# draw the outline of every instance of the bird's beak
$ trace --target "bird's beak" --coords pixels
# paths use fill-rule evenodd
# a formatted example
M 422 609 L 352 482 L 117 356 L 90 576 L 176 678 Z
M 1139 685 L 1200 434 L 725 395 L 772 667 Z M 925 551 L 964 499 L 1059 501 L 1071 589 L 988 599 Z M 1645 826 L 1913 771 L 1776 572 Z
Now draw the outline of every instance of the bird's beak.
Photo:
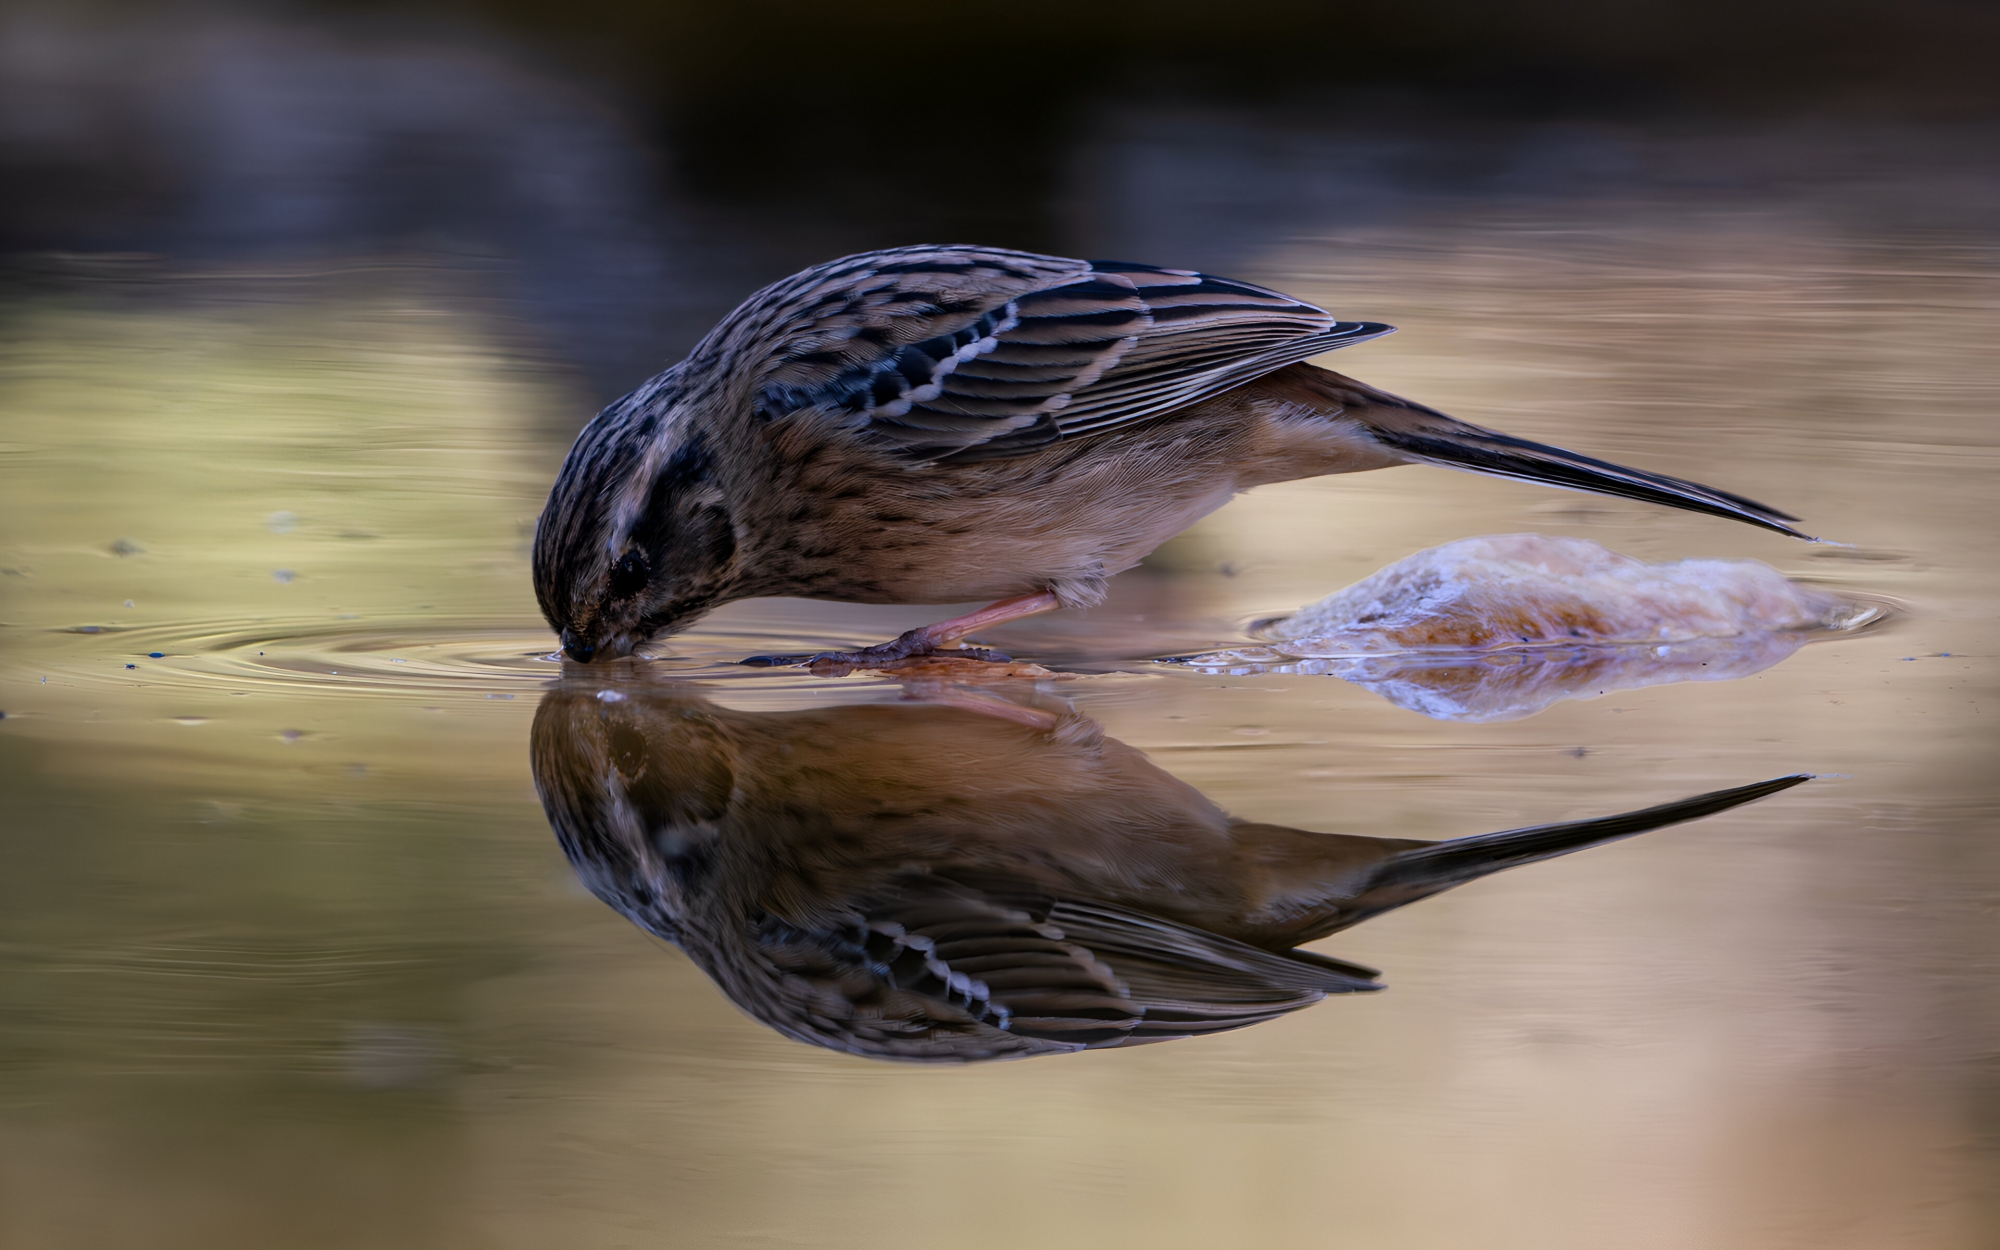
M 596 644 L 580 637 L 566 628 L 561 635 L 562 650 L 571 659 L 581 663 L 589 663 L 597 652 Z

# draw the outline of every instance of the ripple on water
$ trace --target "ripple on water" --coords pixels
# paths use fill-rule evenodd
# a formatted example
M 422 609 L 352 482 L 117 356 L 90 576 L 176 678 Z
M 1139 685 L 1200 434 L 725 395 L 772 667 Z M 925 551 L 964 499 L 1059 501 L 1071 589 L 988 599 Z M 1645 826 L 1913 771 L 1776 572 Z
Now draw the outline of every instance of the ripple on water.
M 336 621 L 271 618 L 252 620 L 206 620 L 111 626 L 79 625 L 56 630 L 67 646 L 22 649 L 15 663 L 40 666 L 41 674 L 77 683 L 143 681 L 149 685 L 210 689 L 221 687 L 389 693 L 520 689 L 548 680 L 560 667 L 549 655 L 547 630 L 535 624 L 487 619 Z
M 54 646 L 21 648 L 8 664 L 16 676 L 54 678 L 75 686 L 130 686 L 135 680 L 151 687 L 206 692 L 265 690 L 289 695 L 354 693 L 424 696 L 445 692 L 505 699 L 535 691 L 563 675 L 564 663 L 540 621 L 475 617 L 451 620 L 425 619 L 316 620 L 279 618 L 164 622 L 152 625 L 73 625 L 54 629 Z M 735 663 L 744 655 L 798 646 L 797 638 L 781 628 L 752 628 L 714 634 L 694 633 L 674 639 L 673 654 L 637 658 L 648 675 L 731 680 L 771 688 L 823 683 L 803 670 L 754 669 Z M 615 681 L 618 666 L 597 665 L 594 670 Z

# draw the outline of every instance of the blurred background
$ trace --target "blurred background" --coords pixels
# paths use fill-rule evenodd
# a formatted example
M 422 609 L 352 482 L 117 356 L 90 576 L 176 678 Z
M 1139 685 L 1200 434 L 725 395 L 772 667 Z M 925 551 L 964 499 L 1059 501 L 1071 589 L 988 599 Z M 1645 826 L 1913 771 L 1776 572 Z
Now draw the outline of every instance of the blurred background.
M 1983 1250 L 2000 1244 L 2000 809 L 1993 622 L 2000 617 L 2000 8 L 1971 0 L 1694 0 L 917 4 L 620 0 L 231 4 L 0 1 L 0 1247 L 876 1246 L 889 1235 L 985 1245 L 1496 1247 Z M 556 670 L 528 585 L 527 537 L 571 438 L 597 407 L 673 361 L 755 287 L 835 254 L 914 241 L 968 241 L 1215 270 L 1403 329 L 1328 363 L 1476 422 L 1769 500 L 1852 546 L 1807 546 L 1726 522 L 1418 468 L 1259 489 L 1118 578 L 1105 608 L 1028 624 L 996 642 L 1097 674 L 1058 693 L 1237 816 L 1319 830 L 1435 838 L 1609 812 L 1804 769 L 1827 779 L 1712 821 L 1497 878 L 1368 924 L 1324 949 L 1385 968 L 1391 990 L 1204 1041 L 951 1071 L 890 1068 L 789 1043 L 739 1015 L 692 966 L 587 895 L 557 851 L 528 774 L 528 722 Z M 1142 658 L 1211 647 L 1428 545 L 1524 530 L 1590 538 L 1647 560 L 1740 555 L 1895 609 L 1883 629 L 1812 644 L 1754 678 L 1613 692 L 1502 725 L 1433 721 L 1331 678 L 1165 673 Z M 776 601 L 731 606 L 667 647 L 654 668 L 749 712 L 899 696 L 870 677 L 831 683 L 735 668 L 737 656 L 879 640 L 933 612 Z
M 1973 0 L 1798 5 L 1765 0 L 1377 4 L 1266 0 L 1240 5 L 1026 1 L 992 12 L 889 0 L 861 4 L 462 0 L 404 3 L 188 4 L 9 0 L 0 11 L 0 248 L 25 269 L 61 269 L 77 253 L 120 255 L 135 282 L 160 269 L 404 255 L 484 276 L 547 350 L 602 400 L 672 359 L 748 289 L 832 254 L 915 241 L 967 241 L 1094 256 L 1107 248 L 1162 264 L 1240 268 L 1254 249 L 1290 234 L 1403 222 L 1470 206 L 1501 215 L 1530 201 L 1810 200 L 1821 213 L 1948 225 L 1991 226 L 2000 11 Z

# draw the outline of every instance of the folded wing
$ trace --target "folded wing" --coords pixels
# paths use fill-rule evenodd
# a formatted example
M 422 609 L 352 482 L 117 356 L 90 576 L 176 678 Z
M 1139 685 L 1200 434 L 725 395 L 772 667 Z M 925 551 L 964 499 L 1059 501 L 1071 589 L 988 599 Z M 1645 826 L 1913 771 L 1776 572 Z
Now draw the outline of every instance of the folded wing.
M 718 330 L 720 341 L 739 341 L 763 360 L 754 401 L 763 418 L 831 420 L 911 461 L 962 461 L 1020 454 L 1062 438 L 1099 433 L 1175 410 L 1295 362 L 1392 331 L 1386 324 L 1340 321 L 1323 310 L 1263 287 L 1189 271 L 1115 262 L 1091 262 L 981 248 L 904 248 L 834 261 L 763 291 Z
M 911 873 L 863 903 L 842 924 L 801 926 L 770 918 L 760 927 L 757 944 L 757 984 L 720 982 L 750 1012 L 800 1040 L 879 1058 L 960 1062 L 1168 1040 L 1252 1025 L 1318 1002 L 1328 994 L 1380 988 L 1371 970 L 1304 952 L 1277 954 L 1181 924 L 1108 905 L 1058 900 L 1010 889 L 1007 883 Z

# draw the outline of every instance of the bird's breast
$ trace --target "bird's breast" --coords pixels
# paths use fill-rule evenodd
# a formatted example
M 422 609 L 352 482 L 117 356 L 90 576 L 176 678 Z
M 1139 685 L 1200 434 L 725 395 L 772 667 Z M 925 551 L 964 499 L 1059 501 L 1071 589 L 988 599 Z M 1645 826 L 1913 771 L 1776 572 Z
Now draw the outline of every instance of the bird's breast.
M 950 603 L 1054 590 L 1072 607 L 1101 601 L 1105 581 L 1223 504 L 1251 481 L 1271 480 L 1268 416 L 1236 392 L 1130 428 L 1053 444 L 1023 455 L 968 463 L 910 464 L 886 451 L 812 430 L 771 429 L 732 493 L 749 594 L 790 595 L 876 603 Z

